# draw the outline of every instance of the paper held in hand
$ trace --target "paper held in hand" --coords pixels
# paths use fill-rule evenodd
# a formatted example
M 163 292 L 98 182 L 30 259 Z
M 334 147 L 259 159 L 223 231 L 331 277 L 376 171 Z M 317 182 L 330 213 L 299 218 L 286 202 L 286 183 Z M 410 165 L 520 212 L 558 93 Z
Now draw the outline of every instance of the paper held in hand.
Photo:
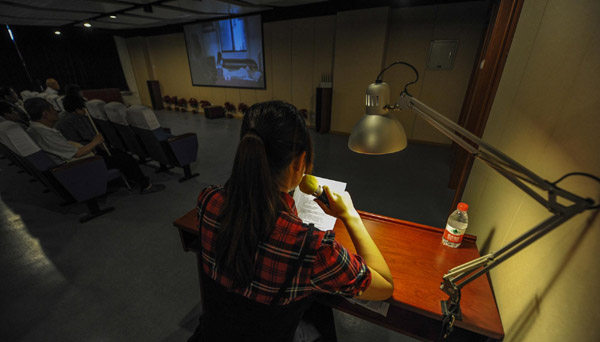
M 302 193 L 298 187 L 294 191 L 293 197 L 298 213 L 298 215 L 304 223 L 310 224 L 311 223 L 320 230 L 325 231 L 333 229 L 336 221 L 336 218 L 326 214 L 319 206 L 318 204 L 314 202 L 315 197 L 313 196 Z M 334 193 L 343 193 L 346 187 L 346 183 L 319 177 L 314 177 L 317 179 L 320 186 L 327 185 Z

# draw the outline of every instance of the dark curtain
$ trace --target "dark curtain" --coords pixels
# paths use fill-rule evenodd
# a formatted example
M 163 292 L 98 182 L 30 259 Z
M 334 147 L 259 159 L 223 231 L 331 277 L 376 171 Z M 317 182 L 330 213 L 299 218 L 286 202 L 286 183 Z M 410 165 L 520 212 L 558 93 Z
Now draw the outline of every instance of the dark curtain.
M 2 32 L 0 36 L 0 86 L 12 86 L 18 93 L 23 90 L 32 90 L 39 91 L 45 88 L 45 79 L 50 78 L 55 78 L 61 86 L 61 94 L 68 83 L 78 84 L 83 89 L 116 88 L 123 90 L 128 90 L 115 43 L 111 34 L 91 29 L 79 28 L 61 28 L 61 35 L 54 35 L 55 29 L 50 27 L 11 26 L 14 37 L 31 76 L 32 80 L 29 79 L 13 43 L 4 25 L 2 25 Z

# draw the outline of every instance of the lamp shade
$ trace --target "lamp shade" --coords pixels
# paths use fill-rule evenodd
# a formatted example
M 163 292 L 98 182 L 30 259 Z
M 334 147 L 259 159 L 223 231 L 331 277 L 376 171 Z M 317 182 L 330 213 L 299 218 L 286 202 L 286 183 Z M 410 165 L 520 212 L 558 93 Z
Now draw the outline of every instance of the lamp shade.
M 354 126 L 348 142 L 348 147 L 355 152 L 365 154 L 387 154 L 397 152 L 403 150 L 407 145 L 407 138 L 403 127 L 399 121 L 394 117 L 390 115 L 366 115 Z
M 390 115 L 386 106 L 389 102 L 389 85 L 380 81 L 376 81 L 368 86 L 366 92 L 366 115 L 355 125 L 349 138 L 348 147 L 355 152 L 365 154 L 385 154 L 397 152 L 403 150 L 407 145 L 407 138 L 403 127 L 399 121 L 394 117 Z

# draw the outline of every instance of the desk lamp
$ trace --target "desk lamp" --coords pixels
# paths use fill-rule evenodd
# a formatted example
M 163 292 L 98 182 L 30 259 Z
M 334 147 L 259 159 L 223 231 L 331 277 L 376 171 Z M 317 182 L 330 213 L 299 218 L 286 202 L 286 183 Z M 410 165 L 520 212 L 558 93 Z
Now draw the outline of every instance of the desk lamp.
M 571 218 L 585 210 L 599 208 L 592 199 L 586 199 L 558 187 L 558 183 L 568 176 L 577 175 L 590 177 L 600 182 L 600 178 L 585 173 L 570 173 L 553 182 L 547 181 L 482 140 L 478 137 L 434 110 L 408 93 L 407 87 L 418 81 L 418 71 L 411 65 L 404 62 L 395 62 L 382 70 L 375 82 L 368 86 L 366 93 L 366 114 L 354 127 L 349 138 L 348 147 L 355 152 L 365 154 L 387 154 L 403 150 L 407 144 L 406 134 L 400 122 L 389 113 L 396 110 L 411 109 L 442 133 L 471 154 L 498 172 L 550 211 L 551 216 L 504 246 L 499 250 L 458 266 L 448 271 L 443 277 L 440 289 L 450 297 L 441 303 L 443 322 L 442 334 L 446 338 L 452 330 L 455 319 L 462 320 L 460 308 L 461 289 L 475 279 L 487 273 L 493 268 L 509 258 Z M 388 84 L 382 82 L 382 74 L 391 67 L 400 64 L 410 67 L 416 74 L 415 80 L 406 84 L 397 102 L 389 105 L 390 90 Z M 558 199 L 568 201 L 569 205 L 559 204 Z M 546 193 L 545 197 L 538 192 Z

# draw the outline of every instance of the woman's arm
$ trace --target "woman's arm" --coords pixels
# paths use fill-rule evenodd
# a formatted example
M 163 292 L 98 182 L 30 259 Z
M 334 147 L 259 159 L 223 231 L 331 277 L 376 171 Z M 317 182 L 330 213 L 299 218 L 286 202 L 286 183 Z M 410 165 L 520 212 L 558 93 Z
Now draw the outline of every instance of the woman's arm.
M 393 279 L 391 273 L 387 264 L 381 253 L 369 234 L 353 204 L 349 193 L 345 192 L 341 195 L 333 193 L 327 186 L 323 186 L 329 200 L 330 206 L 328 207 L 319 201 L 316 201 L 326 213 L 342 220 L 347 229 L 358 254 L 363 257 L 372 274 L 371 282 L 369 286 L 358 298 L 365 300 L 384 300 L 390 297 L 393 293 Z

